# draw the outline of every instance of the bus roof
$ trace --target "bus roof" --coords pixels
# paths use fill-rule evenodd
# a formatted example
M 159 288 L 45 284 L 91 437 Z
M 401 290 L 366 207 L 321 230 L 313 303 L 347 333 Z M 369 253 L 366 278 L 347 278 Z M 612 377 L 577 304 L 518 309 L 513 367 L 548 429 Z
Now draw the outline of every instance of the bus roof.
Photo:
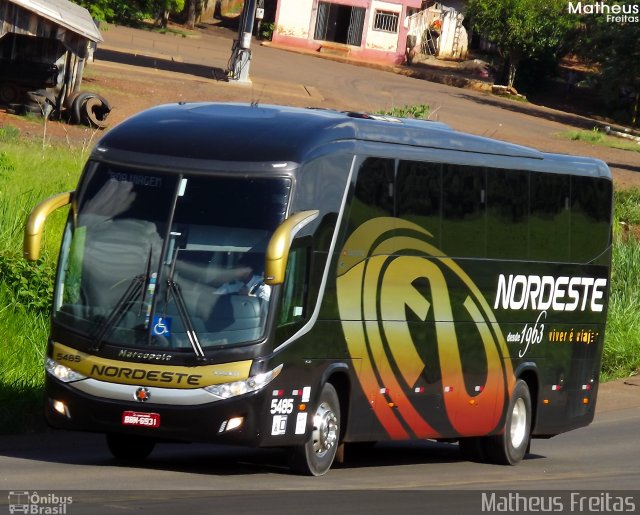
M 260 162 L 271 161 L 301 163 L 318 148 L 336 142 L 345 141 L 394 144 L 490 155 L 553 161 L 557 172 L 610 176 L 610 172 L 604 163 L 595 159 L 541 152 L 527 147 L 456 131 L 444 124 L 437 122 L 321 109 L 249 104 L 223 103 L 181 103 L 158 106 L 144 111 L 128 119 L 107 132 L 98 145 L 98 155 L 104 156 L 111 150 L 199 160 Z

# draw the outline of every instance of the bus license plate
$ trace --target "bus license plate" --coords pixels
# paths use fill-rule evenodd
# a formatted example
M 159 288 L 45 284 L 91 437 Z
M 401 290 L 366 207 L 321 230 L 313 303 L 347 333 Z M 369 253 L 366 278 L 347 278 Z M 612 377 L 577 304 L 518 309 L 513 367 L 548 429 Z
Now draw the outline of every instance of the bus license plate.
M 147 413 L 141 412 L 125 411 L 122 415 L 122 425 L 127 426 L 134 426 L 156 428 L 160 426 L 160 415 L 156 413 Z

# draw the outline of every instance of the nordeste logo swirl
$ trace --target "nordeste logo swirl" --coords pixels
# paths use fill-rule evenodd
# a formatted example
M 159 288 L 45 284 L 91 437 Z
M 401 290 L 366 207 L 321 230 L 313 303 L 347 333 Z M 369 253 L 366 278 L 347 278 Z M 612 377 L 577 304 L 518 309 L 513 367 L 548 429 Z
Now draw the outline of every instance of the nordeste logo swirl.
M 505 404 L 515 383 L 507 346 L 504 337 L 490 306 L 469 276 L 454 260 L 446 256 L 431 243 L 432 237 L 429 232 L 417 225 L 402 219 L 382 217 L 367 221 L 352 233 L 345 244 L 338 263 L 337 286 L 338 306 L 349 353 L 352 358 L 362 360 L 357 375 L 363 390 L 370 398 L 376 416 L 391 438 L 397 439 L 437 437 L 439 433 L 430 422 L 428 413 L 421 413 L 414 404 L 416 399 L 412 394 L 426 367 L 435 367 L 433 363 L 424 362 L 413 339 L 407 314 L 410 310 L 418 319 L 433 324 L 435 339 L 427 345 L 436 345 L 442 386 L 447 385 L 449 394 L 443 394 L 446 416 L 454 430 L 461 436 L 485 434 L 495 430 L 500 422 Z M 487 363 L 485 383 L 472 392 L 465 381 L 454 309 L 463 310 L 476 331 Z M 452 298 L 447 278 L 454 276 L 463 295 Z M 382 389 L 390 402 L 375 401 L 376 393 Z M 415 287 L 416 282 L 426 283 L 430 296 Z

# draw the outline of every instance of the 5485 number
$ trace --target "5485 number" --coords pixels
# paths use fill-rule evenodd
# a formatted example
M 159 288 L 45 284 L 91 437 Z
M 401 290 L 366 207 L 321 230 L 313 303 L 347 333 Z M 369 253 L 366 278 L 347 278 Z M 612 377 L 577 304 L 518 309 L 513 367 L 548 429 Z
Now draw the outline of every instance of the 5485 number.
M 294 399 L 272 399 L 270 412 L 273 416 L 273 414 L 291 414 L 293 411 L 294 403 Z

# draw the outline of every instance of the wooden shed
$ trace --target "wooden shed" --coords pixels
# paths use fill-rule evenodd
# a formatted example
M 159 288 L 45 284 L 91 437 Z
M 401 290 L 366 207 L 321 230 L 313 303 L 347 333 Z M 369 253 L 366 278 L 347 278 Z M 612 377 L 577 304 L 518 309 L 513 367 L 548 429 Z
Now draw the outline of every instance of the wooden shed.
M 102 41 L 100 31 L 85 8 L 66 0 L 0 0 L 0 103 L 9 106 L 23 106 L 28 111 L 36 112 L 40 108 L 46 116 L 52 111 L 59 111 L 70 106 L 79 91 L 85 63 L 98 42 Z

